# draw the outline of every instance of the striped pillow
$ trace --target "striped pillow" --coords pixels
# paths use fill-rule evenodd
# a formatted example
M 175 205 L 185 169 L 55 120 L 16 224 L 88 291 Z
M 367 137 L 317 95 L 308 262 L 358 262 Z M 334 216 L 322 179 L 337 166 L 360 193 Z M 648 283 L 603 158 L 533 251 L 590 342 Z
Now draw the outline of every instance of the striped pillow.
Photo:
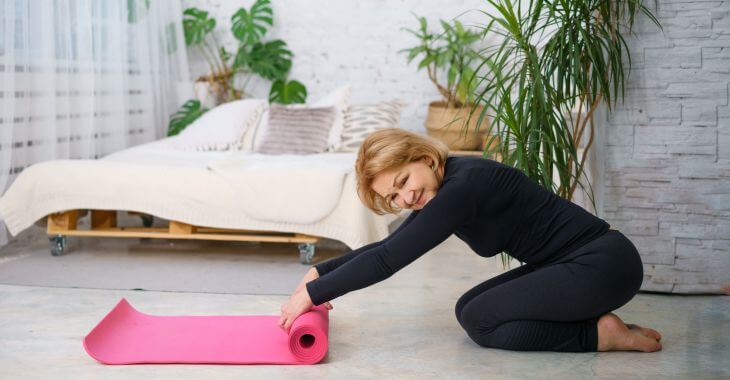
M 401 112 L 404 103 L 399 100 L 393 100 L 372 104 L 352 105 L 346 109 L 344 117 L 344 123 L 341 143 L 338 152 L 357 152 L 364 139 L 371 133 L 381 129 L 399 127 Z
M 269 120 L 262 132 L 261 142 L 255 147 L 254 152 L 266 154 L 310 154 L 321 153 L 327 150 L 329 134 L 337 115 L 337 110 L 336 106 L 304 107 L 299 106 L 293 107 L 277 104 L 271 104 L 268 113 Z

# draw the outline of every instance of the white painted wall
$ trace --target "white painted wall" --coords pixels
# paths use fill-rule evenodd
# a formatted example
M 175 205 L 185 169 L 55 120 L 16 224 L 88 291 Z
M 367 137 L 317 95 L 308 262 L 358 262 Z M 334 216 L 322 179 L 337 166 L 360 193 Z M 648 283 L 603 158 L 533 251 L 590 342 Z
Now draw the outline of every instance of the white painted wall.
M 418 22 L 411 12 L 426 17 L 433 30 L 440 30 L 439 19 L 449 20 L 460 15 L 459 20 L 468 26 L 488 23 L 487 17 L 479 12 L 488 4 L 482 0 L 436 0 L 414 1 L 356 0 L 334 1 L 275 0 L 271 2 L 274 15 L 274 26 L 263 40 L 283 39 L 294 55 L 290 79 L 298 80 L 307 86 L 311 102 L 342 84 L 351 83 L 353 87 L 352 103 L 363 103 L 400 98 L 408 102 L 402 113 L 402 128 L 425 133 L 424 123 L 429 101 L 440 100 L 440 94 L 429 80 L 425 70 L 417 71 L 417 60 L 408 65 L 405 53 L 398 54 L 398 50 L 415 46 L 419 41 L 401 27 L 418 29 Z M 237 44 L 230 31 L 230 17 L 241 7 L 249 8 L 255 1 L 183 0 L 183 8 L 196 7 L 210 12 L 218 21 L 216 36 L 221 43 L 233 49 Z M 208 73 L 207 64 L 196 51 L 190 51 L 192 79 Z M 247 90 L 258 97 L 267 97 L 270 83 L 260 78 L 250 80 Z

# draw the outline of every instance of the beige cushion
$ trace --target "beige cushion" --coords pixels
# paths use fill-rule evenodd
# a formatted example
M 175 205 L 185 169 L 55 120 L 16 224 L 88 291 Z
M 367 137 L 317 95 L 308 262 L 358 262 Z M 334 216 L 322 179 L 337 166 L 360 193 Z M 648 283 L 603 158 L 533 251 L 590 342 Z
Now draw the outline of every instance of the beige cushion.
M 267 126 L 262 132 L 260 144 L 254 148 L 254 152 L 266 154 L 310 154 L 321 153 L 327 151 L 329 134 L 337 114 L 337 107 L 333 106 L 309 107 L 293 107 L 277 104 L 271 104 L 269 108 Z
M 399 127 L 401 112 L 404 103 L 399 100 L 394 100 L 371 104 L 367 104 L 353 105 L 347 108 L 344 115 L 344 123 L 341 144 L 337 152 L 357 152 L 364 139 L 371 133 L 380 129 Z
M 328 151 L 334 152 L 339 147 L 341 135 L 343 127 L 344 113 L 348 105 L 349 100 L 351 93 L 350 84 L 339 87 L 329 93 L 325 96 L 314 103 L 309 104 L 291 104 L 286 106 L 292 108 L 304 108 L 328 106 L 335 106 L 337 109 L 337 113 L 328 137 Z M 263 135 L 263 131 L 267 128 L 268 116 L 268 108 L 266 108 L 259 124 L 254 133 L 251 147 L 255 152 L 261 144 L 261 139 Z
M 327 151 L 335 152 L 340 147 L 342 131 L 344 127 L 344 113 L 349 104 L 349 100 L 351 96 L 351 87 L 349 83 L 334 90 L 321 99 L 314 103 L 313 106 L 336 106 L 336 116 L 329 134 Z

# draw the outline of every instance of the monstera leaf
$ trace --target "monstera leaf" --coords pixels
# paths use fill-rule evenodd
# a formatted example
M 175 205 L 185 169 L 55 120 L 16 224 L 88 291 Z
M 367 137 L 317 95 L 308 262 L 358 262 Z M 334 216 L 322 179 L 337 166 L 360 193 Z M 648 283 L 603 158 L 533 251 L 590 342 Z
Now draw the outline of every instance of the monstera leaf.
M 266 24 L 273 27 L 273 12 L 271 8 L 269 0 L 257 0 L 252 6 L 249 13 L 243 8 L 239 9 L 231 18 L 232 22 L 231 30 L 234 35 L 242 44 L 251 45 L 259 42 L 267 31 Z
M 276 40 L 263 43 L 259 42 L 253 45 L 249 52 L 244 45 L 239 49 L 234 60 L 234 68 L 239 69 L 248 66 L 254 73 L 258 74 L 267 79 L 272 81 L 285 78 L 290 70 L 292 63 L 291 59 L 293 55 L 286 47 L 286 43 L 281 40 Z
M 197 100 L 188 100 L 179 111 L 174 114 L 171 119 L 168 127 L 167 136 L 173 136 L 177 134 L 199 117 L 207 111 L 207 109 L 201 109 L 201 103 Z
M 269 102 L 274 103 L 274 102 L 284 104 L 305 103 L 307 95 L 306 87 L 301 83 L 295 80 L 288 81 L 282 80 L 277 80 L 272 83 L 269 95 Z
M 201 44 L 207 34 L 211 32 L 215 28 L 216 20 L 212 18 L 208 18 L 208 12 L 195 8 L 189 8 L 184 11 L 184 17 L 183 22 L 186 44 L 188 45 Z

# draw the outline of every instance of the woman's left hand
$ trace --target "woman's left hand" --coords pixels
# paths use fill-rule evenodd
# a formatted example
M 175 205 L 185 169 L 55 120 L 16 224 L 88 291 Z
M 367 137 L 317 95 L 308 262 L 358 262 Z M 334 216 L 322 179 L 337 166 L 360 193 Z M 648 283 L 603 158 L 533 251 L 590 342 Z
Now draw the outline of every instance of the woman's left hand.
M 288 335 L 291 326 L 296 318 L 305 312 L 309 311 L 313 304 L 305 286 L 303 288 L 291 295 L 287 303 L 282 305 L 281 310 L 281 317 L 278 324 Z

